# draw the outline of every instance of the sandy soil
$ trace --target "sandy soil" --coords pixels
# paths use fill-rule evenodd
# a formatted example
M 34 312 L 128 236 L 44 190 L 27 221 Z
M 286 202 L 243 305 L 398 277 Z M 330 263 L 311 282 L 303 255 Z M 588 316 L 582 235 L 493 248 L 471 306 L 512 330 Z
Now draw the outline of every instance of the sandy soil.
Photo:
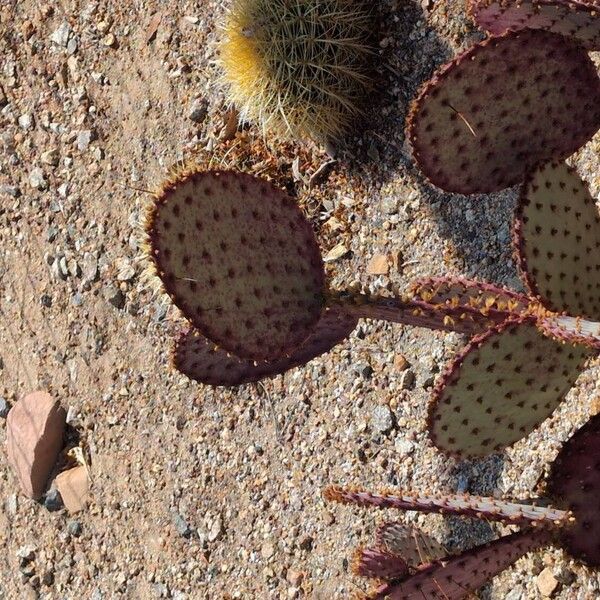
M 92 502 L 84 512 L 71 516 L 23 498 L 6 463 L 0 469 L 0 598 L 178 598 L 345 598 L 365 584 L 347 572 L 353 546 L 368 539 L 381 515 L 324 504 L 321 487 L 333 482 L 521 496 L 534 492 L 563 441 L 586 419 L 598 389 L 598 368 L 589 368 L 556 416 L 502 457 L 457 464 L 441 456 L 428 442 L 424 423 L 426 402 L 437 373 L 464 342 L 457 336 L 380 323 L 363 322 L 347 342 L 325 356 L 272 381 L 233 390 L 213 389 L 192 383 L 168 368 L 170 344 L 183 319 L 146 280 L 139 244 L 140 217 L 150 195 L 172 167 L 197 155 L 222 157 L 228 110 L 218 85 L 215 43 L 226 2 L 211 0 L 164 2 L 156 0 L 62 1 L 0 0 L 0 329 L 0 393 L 11 403 L 32 389 L 46 388 L 70 410 L 70 440 L 84 446 L 92 476 Z M 292 165 L 297 155 L 307 179 L 328 158 L 322 150 L 307 144 L 269 145 L 274 164 L 312 218 L 325 253 L 343 243 L 349 253 L 327 266 L 336 285 L 358 281 L 373 288 L 404 288 L 419 275 L 464 274 L 519 287 L 509 243 L 514 191 L 470 198 L 442 195 L 422 182 L 404 144 L 403 122 L 408 101 L 437 65 L 481 36 L 466 19 L 460 1 L 436 0 L 425 13 L 418 2 L 386 0 L 381 3 L 380 93 L 374 113 L 326 181 L 310 193 L 304 181 L 293 182 Z M 521 560 L 481 593 L 481 597 L 512 600 L 541 598 L 535 576 L 547 565 L 561 582 L 555 598 L 580 600 L 599 597 L 600 580 L 557 551 L 549 550 Z M 418 524 L 454 551 L 494 537 L 496 526 L 413 514 L 402 518 Z M 573 159 L 597 196 L 600 190 L 597 137 Z M 387 254 L 396 261 L 388 276 L 368 276 L 367 263 L 375 253 Z M 390 407 L 395 421 L 392 431 L 379 432 L 373 417 L 381 404 Z M 393 364 L 399 354 L 405 357 L 416 380 L 412 386 Z M 35 559 L 23 568 L 18 550 L 34 545 Z M 252 128 L 244 133 L 247 146 L 262 145 Z M 247 168 L 262 169 L 246 151 Z

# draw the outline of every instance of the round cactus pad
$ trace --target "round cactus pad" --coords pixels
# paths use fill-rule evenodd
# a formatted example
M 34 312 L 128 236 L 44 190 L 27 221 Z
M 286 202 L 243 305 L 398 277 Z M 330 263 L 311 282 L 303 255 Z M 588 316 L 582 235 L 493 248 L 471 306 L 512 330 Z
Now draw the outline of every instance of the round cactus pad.
M 589 49 L 600 49 L 600 3 L 596 0 L 581 1 L 575 0 L 469 0 L 469 12 L 472 18 L 484 29 L 493 34 L 500 34 L 508 30 L 533 29 L 542 29 L 575 38 Z
M 600 321 L 600 216 L 596 205 L 586 185 L 574 170 L 562 162 L 545 164 L 529 174 L 522 191 L 515 218 L 514 235 L 515 255 L 524 280 L 533 294 L 539 296 L 546 307 L 554 311 Z
M 510 566 L 522 556 L 550 542 L 552 536 L 546 531 L 527 530 L 508 535 L 487 544 L 470 549 L 456 556 L 449 557 L 444 560 L 424 566 L 411 576 L 399 582 L 386 584 L 369 596 L 369 600 L 462 600 L 468 597 L 470 592 L 474 592 L 492 578 Z
M 241 358 L 272 360 L 284 356 L 302 343 L 312 331 L 321 314 L 324 274 L 320 252 L 311 226 L 292 199 L 266 181 L 242 173 L 211 171 L 187 174 L 164 187 L 151 211 L 148 230 L 152 256 L 159 276 L 174 302 L 202 335 Z
M 462 456 L 482 456 L 499 451 L 529 434 L 554 411 L 575 382 L 589 353 L 584 346 L 572 347 L 543 335 L 532 320 L 509 321 L 473 339 L 466 348 L 448 367 L 437 383 L 429 409 L 428 421 L 430 436 L 436 446 L 447 453 Z
M 527 171 L 540 161 L 567 157 L 589 140 L 600 127 L 600 80 L 594 65 L 582 46 L 559 35 L 540 30 L 523 30 L 492 37 L 472 47 L 438 71 L 424 87 L 412 106 L 408 126 L 408 136 L 421 169 L 433 184 L 444 190 L 466 194 L 492 192 L 511 186 L 523 180 Z
M 304 342 L 287 357 L 264 362 L 257 362 L 247 359 L 241 359 L 231 355 L 213 344 L 193 329 L 183 334 L 176 344 L 174 352 L 174 366 L 189 378 L 205 384 L 220 386 L 234 386 L 254 382 L 267 377 L 272 377 L 295 367 L 299 366 L 328 351 L 348 337 L 356 325 L 357 320 L 349 316 L 339 309 L 330 309 L 323 312 L 314 330 Z
M 600 415 L 596 415 L 566 442 L 553 464 L 548 483 L 548 494 L 554 501 L 559 502 L 566 508 L 572 511 L 575 522 L 561 530 L 561 539 L 564 547 L 568 554 L 595 568 L 600 567 L 600 512 L 599 508 L 600 488 Z

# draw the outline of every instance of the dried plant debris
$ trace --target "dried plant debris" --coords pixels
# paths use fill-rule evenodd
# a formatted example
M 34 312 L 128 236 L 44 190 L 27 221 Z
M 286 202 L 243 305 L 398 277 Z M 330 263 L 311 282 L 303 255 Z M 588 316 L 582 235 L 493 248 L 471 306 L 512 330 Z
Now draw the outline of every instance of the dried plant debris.
M 256 361 L 239 358 L 216 346 L 193 329 L 185 332 L 177 342 L 174 350 L 173 361 L 174 367 L 191 379 L 206 384 L 218 386 L 235 386 L 256 381 L 282 373 L 294 367 L 304 365 L 314 358 L 330 350 L 336 345 L 345 340 L 356 326 L 357 320 L 341 310 L 330 308 L 323 311 L 314 329 L 306 340 L 286 357 L 269 361 Z
M 508 30 L 535 29 L 542 29 L 577 39 L 581 43 L 590 50 L 600 50 L 600 3 L 596 0 L 469 0 L 468 10 L 470 15 L 482 28 L 495 35 L 503 33 Z
M 241 173 L 213 171 L 188 173 L 166 184 L 158 195 L 149 217 L 148 228 L 152 259 L 167 292 L 196 329 L 210 340 L 239 357 L 257 360 L 279 358 L 302 343 L 312 331 L 321 314 L 324 273 L 320 253 L 312 228 L 293 200 L 268 182 Z
M 586 185 L 575 171 L 564 163 L 552 162 L 541 166 L 529 174 L 522 190 L 516 214 L 514 232 L 515 255 L 523 278 L 532 294 L 538 297 L 547 308 L 555 312 L 565 312 L 593 320 L 600 321 L 600 213 Z
M 540 30 L 523 30 L 492 37 L 472 47 L 438 71 L 423 88 L 412 106 L 408 124 L 408 135 L 416 161 L 430 181 L 443 190 L 467 194 L 497 191 L 522 181 L 529 170 L 541 161 L 567 157 L 591 139 L 600 126 L 600 80 L 594 65 L 582 46 L 559 35 Z
M 337 138 L 348 130 L 362 110 L 367 93 L 371 86 L 370 64 L 373 53 L 372 37 L 373 25 L 369 4 L 363 0 L 348 1 L 336 0 L 305 0 L 301 2 L 290 2 L 286 0 L 236 0 L 227 18 L 221 48 L 221 60 L 231 100 L 238 108 L 243 119 L 259 124 L 264 132 L 271 132 L 282 137 L 309 137 L 321 142 Z
M 436 385 L 429 409 L 428 420 L 430 436 L 436 446 L 449 454 L 464 456 L 482 456 L 502 450 L 527 435 L 549 417 L 571 388 L 583 368 L 590 351 L 583 346 L 570 347 L 541 333 L 533 320 L 508 320 L 502 325 L 472 340 L 462 353 L 450 364 Z

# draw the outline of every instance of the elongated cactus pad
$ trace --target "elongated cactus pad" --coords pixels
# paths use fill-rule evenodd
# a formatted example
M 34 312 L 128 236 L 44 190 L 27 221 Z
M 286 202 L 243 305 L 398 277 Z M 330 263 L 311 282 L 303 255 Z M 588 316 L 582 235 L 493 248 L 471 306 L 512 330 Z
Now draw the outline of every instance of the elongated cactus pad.
M 234 386 L 257 381 L 266 377 L 271 377 L 303 364 L 328 351 L 348 337 L 356 325 L 356 320 L 339 309 L 324 310 L 314 330 L 304 342 L 287 357 L 265 362 L 257 362 L 232 356 L 222 349 L 217 348 L 209 341 L 193 329 L 183 334 L 175 346 L 173 361 L 176 368 L 191 379 L 210 385 L 221 386 Z
M 483 518 L 489 520 L 524 525 L 535 523 L 542 525 L 554 525 L 556 521 L 561 521 L 566 519 L 567 514 L 563 511 L 545 507 L 538 507 L 530 505 L 512 503 L 494 499 L 468 495 L 450 494 L 443 496 L 432 496 L 412 494 L 383 493 L 377 494 L 360 490 L 346 489 L 336 486 L 330 486 L 324 490 L 324 497 L 328 500 L 348 504 L 353 504 L 366 507 L 393 508 L 405 511 L 410 510 L 422 512 L 460 515 L 473 518 Z
M 164 186 L 149 214 L 148 229 L 152 258 L 166 291 L 196 329 L 213 342 L 242 358 L 275 360 L 301 344 L 311 333 L 321 314 L 324 273 L 320 253 L 312 228 L 292 199 L 266 181 L 241 173 L 212 171 L 190 173 Z
M 405 577 L 408 573 L 408 567 L 405 561 L 400 557 L 378 548 L 359 548 L 356 552 L 352 564 L 352 569 L 354 573 L 360 576 L 388 581 Z
M 392 554 L 402 557 L 411 568 L 422 564 L 433 562 L 446 556 L 447 551 L 437 540 L 418 529 L 398 522 L 386 522 L 379 526 L 376 532 L 376 546 Z
M 386 584 L 368 597 L 372 600 L 451 600 L 463 600 L 495 576 L 510 566 L 523 555 L 551 542 L 552 536 L 547 530 L 527 530 L 509 535 L 482 546 L 478 546 L 463 553 L 429 565 L 425 565 L 413 575 L 397 583 Z
M 515 316 L 527 313 L 530 306 L 530 298 L 511 290 L 483 282 L 456 277 L 435 277 L 416 281 L 411 289 L 414 299 L 423 301 L 433 306 L 450 307 L 483 315 L 499 323 L 503 321 L 510 316 Z
M 548 483 L 548 494 L 555 502 L 560 502 L 572 511 L 575 521 L 568 527 L 560 531 L 560 537 L 565 550 L 572 556 L 580 559 L 590 566 L 600 568 L 600 415 L 596 415 L 566 442 L 553 464 Z
M 413 104 L 408 125 L 408 137 L 413 147 L 414 155 L 422 170 L 432 183 L 445 190 L 465 194 L 496 191 L 520 182 L 528 170 L 541 160 L 566 158 L 589 140 L 600 127 L 600 80 L 591 59 L 580 45 L 561 36 L 540 30 L 524 30 L 490 38 L 472 47 L 442 69 L 426 84 Z
M 472 340 L 463 352 L 448 367 L 437 383 L 429 408 L 428 423 L 431 439 L 438 448 L 450 454 L 461 456 L 482 456 L 499 451 L 526 436 L 553 412 L 572 386 L 578 376 L 589 353 L 583 346 L 571 347 L 542 334 L 537 328 L 534 320 L 509 321 Z
M 566 315 L 552 315 L 538 319 L 538 326 L 542 332 L 551 337 L 572 344 L 580 344 L 587 347 L 591 350 L 596 351 L 600 350 L 600 323 L 584 320 L 578 317 L 573 317 Z
M 469 0 L 469 12 L 472 18 L 484 29 L 493 34 L 500 34 L 510 29 L 517 30 L 526 28 L 547 30 L 567 36 L 575 38 L 589 49 L 600 49 L 600 4 L 595 0 L 582 1 L 576 0 Z
M 600 215 L 587 187 L 575 170 L 560 161 L 543 165 L 529 174 L 523 187 L 514 222 L 514 242 L 516 259 L 524 279 L 533 295 L 539 296 L 546 307 L 556 312 L 565 311 L 571 315 L 583 316 L 593 320 L 600 320 Z

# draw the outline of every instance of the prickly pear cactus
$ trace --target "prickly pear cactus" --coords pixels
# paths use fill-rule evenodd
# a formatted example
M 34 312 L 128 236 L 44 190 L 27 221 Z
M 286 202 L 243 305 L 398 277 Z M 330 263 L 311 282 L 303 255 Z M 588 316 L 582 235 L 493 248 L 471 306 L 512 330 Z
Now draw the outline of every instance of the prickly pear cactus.
M 235 386 L 256 381 L 282 373 L 294 367 L 299 366 L 328 351 L 348 337 L 357 324 L 356 319 L 349 316 L 340 309 L 331 308 L 324 310 L 314 330 L 302 344 L 285 357 L 271 361 L 255 361 L 238 358 L 217 347 L 193 329 L 183 334 L 176 344 L 173 355 L 173 365 L 182 373 L 191 379 L 203 383 L 216 386 Z
M 257 360 L 280 358 L 296 348 L 310 335 L 319 319 L 323 303 L 324 275 L 320 252 L 311 227 L 293 200 L 266 181 L 242 173 L 212 171 L 188 173 L 166 184 L 159 194 L 149 214 L 147 226 L 151 257 L 166 291 L 196 329 L 208 339 L 239 357 Z
M 508 30 L 533 29 L 542 29 L 575 38 L 587 48 L 591 50 L 600 50 L 600 3 L 596 0 L 469 0 L 469 14 L 482 28 L 493 34 L 501 34 Z
M 569 347 L 540 333 L 534 319 L 508 320 L 502 325 L 472 340 L 462 353 L 448 367 L 436 385 L 429 408 L 428 423 L 430 436 L 434 444 L 443 451 L 456 456 L 482 456 L 499 451 L 526 436 L 544 420 L 549 417 L 570 389 L 581 371 L 590 351 L 583 346 Z
M 376 493 L 350 488 L 344 488 L 337 486 L 330 486 L 324 489 L 323 495 L 326 500 L 366 507 L 375 507 L 381 509 L 391 508 L 403 511 L 409 510 L 430 513 L 450 514 L 514 524 L 529 525 L 533 524 L 551 526 L 566 519 L 567 512 L 551 508 L 504 501 L 493 498 L 475 496 L 464 494 L 431 495 L 411 493 L 395 493 L 391 491 Z
M 288 137 L 310 137 L 318 141 L 337 138 L 347 130 L 361 111 L 366 93 L 370 86 L 369 65 L 373 50 L 371 39 L 373 29 L 369 4 L 362 0 L 306 0 L 295 2 L 284 0 L 235 0 L 224 28 L 221 59 L 232 102 L 237 106 L 243 118 L 259 124 L 264 130 Z
M 424 87 L 412 105 L 407 132 L 415 158 L 423 172 L 433 184 L 444 190 L 466 194 L 497 191 L 522 181 L 527 171 L 542 160 L 566 158 L 589 140 L 600 127 L 600 80 L 594 65 L 582 46 L 559 35 L 540 30 L 523 30 L 492 37 L 472 47 L 438 71 Z
M 413 545 L 407 541 L 406 528 L 398 522 L 385 523 L 377 529 L 375 546 L 364 557 L 370 566 L 378 560 L 378 573 L 387 582 L 365 597 L 369 599 L 413 599 L 426 597 L 459 600 L 464 598 L 527 552 L 548 544 L 558 544 L 570 555 L 593 567 L 600 567 L 600 512 L 597 507 L 600 490 L 600 415 L 596 415 L 567 441 L 552 465 L 547 488 L 547 499 L 538 499 L 540 506 L 527 502 L 518 503 L 495 499 L 464 495 L 427 496 L 423 494 L 400 492 L 373 493 L 356 489 L 330 486 L 323 493 L 326 500 L 367 507 L 445 513 L 523 525 L 524 529 L 486 545 L 473 548 L 456 556 L 435 556 L 421 561 L 420 547 L 416 555 Z M 392 564 L 405 564 L 409 567 L 406 575 L 386 579 L 385 575 Z M 557 508 L 550 507 L 548 501 L 556 504 Z M 368 575 L 366 569 L 357 572 Z
M 424 565 L 407 578 L 385 584 L 366 597 L 370 600 L 422 600 L 426 598 L 449 600 L 463 600 L 491 579 L 509 567 L 520 558 L 530 552 L 550 542 L 551 536 L 547 531 L 527 530 L 506 536 L 484 545 L 466 551 L 456 556 L 447 557 L 443 560 Z
M 529 174 L 522 189 L 514 223 L 514 234 L 515 256 L 523 278 L 533 296 L 537 296 L 549 310 L 600 321 L 600 214 L 587 186 L 574 169 L 561 162 L 553 162 L 542 165 Z
M 561 530 L 560 537 L 563 547 L 568 554 L 581 560 L 591 567 L 600 567 L 600 512 L 598 508 L 600 493 L 600 415 L 596 415 L 566 442 L 553 464 L 548 483 L 547 495 L 555 502 L 559 503 L 572 511 L 573 521 L 569 526 Z

